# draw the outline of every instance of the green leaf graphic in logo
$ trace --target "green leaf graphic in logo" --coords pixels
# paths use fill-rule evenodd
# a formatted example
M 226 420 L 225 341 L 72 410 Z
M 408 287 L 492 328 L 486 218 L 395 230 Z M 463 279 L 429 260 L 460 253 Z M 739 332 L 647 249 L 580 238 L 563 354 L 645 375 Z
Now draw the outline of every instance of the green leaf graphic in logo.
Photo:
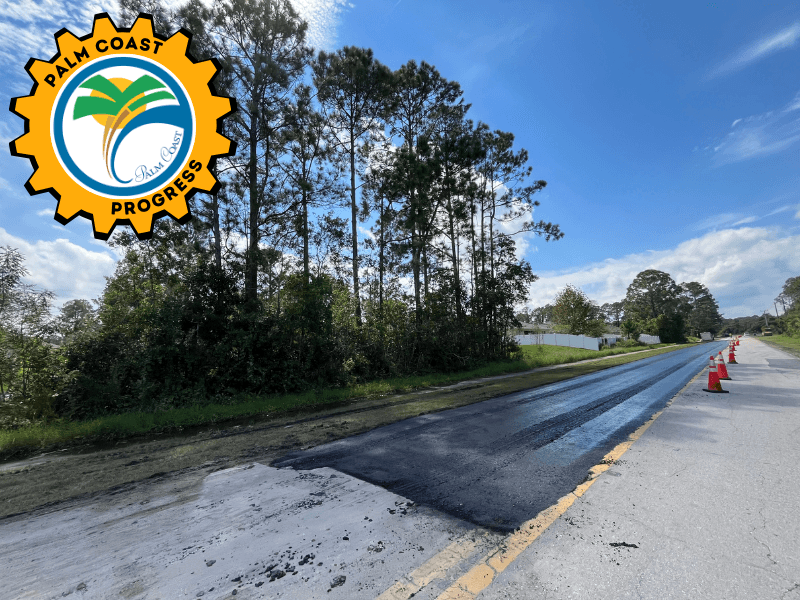
M 144 75 L 132 82 L 125 79 L 117 78 L 111 80 L 96 74 L 78 87 L 92 90 L 92 95 L 79 97 L 76 101 L 72 118 L 76 120 L 90 115 L 105 127 L 104 131 L 102 153 L 109 175 L 117 179 L 113 172 L 110 149 L 115 133 L 122 130 L 137 116 L 146 110 L 147 105 L 160 100 L 176 100 L 175 96 L 164 90 L 166 86 L 150 75 Z

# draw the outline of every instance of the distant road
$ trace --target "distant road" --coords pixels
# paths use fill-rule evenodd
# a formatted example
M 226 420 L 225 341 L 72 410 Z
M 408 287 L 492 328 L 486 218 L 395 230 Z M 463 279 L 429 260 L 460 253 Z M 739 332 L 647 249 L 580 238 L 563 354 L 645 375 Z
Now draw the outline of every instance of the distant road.
M 713 342 L 653 357 L 570 380 L 439 413 L 420 416 L 308 450 L 292 453 L 272 463 L 277 467 L 290 466 L 302 471 L 327 466 L 383 487 L 405 498 L 482 526 L 508 532 L 558 500 L 586 478 L 588 470 L 608 452 L 669 401 L 685 385 L 708 364 L 708 357 L 725 348 L 726 342 Z

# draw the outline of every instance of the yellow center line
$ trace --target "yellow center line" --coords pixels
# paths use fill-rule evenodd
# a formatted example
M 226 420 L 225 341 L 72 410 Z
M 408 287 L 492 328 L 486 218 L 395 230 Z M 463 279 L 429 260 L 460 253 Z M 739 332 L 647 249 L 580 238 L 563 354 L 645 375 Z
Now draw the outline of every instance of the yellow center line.
M 408 575 L 394 584 L 379 596 L 376 600 L 406 600 L 432 582 L 445 577 L 447 571 L 472 555 L 477 549 L 481 541 L 473 531 L 457 539 Z M 489 534 L 485 533 L 480 536 L 484 538 Z

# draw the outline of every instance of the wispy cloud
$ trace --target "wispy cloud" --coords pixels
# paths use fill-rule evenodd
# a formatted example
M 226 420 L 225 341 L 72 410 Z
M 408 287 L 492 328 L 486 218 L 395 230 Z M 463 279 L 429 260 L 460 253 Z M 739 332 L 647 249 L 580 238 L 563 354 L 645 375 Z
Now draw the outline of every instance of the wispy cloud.
M 733 56 L 712 70 L 708 75 L 708 79 L 726 75 L 744 68 L 776 52 L 794 47 L 800 38 L 800 22 L 796 22 L 782 30 L 759 40 L 742 49 Z
M 114 0 L 88 0 L 84 2 L 72 2 L 68 0 L 11 0 L 0 3 L 0 65 L 22 70 L 29 57 L 48 59 L 58 50 L 52 35 L 64 26 L 76 35 L 81 36 L 91 31 L 94 14 L 107 11 L 115 21 L 118 15 L 118 3 Z M 342 12 L 353 6 L 345 0 L 290 0 L 298 13 L 309 25 L 307 40 L 310 45 L 319 49 L 332 49 L 336 41 L 336 29 Z M 164 5 L 168 8 L 175 8 L 182 4 L 183 0 L 165 0 Z
M 336 42 L 336 30 L 342 13 L 348 8 L 354 7 L 346 0 L 290 0 L 298 13 L 308 24 L 307 43 L 316 49 L 329 50 L 334 49 Z
M 698 231 L 715 230 L 730 227 L 746 218 L 746 216 L 742 213 L 723 213 L 721 214 L 712 215 L 706 218 L 690 227 L 691 230 Z
M 800 92 L 798 92 L 795 97 L 787 106 L 784 110 L 785 113 L 791 112 L 796 110 L 800 110 Z
M 706 145 L 703 149 L 710 153 L 713 164 L 719 166 L 786 151 L 800 140 L 800 116 L 797 111 L 800 107 L 800 92 L 792 101 L 782 108 L 736 120 L 725 135 Z
M 540 279 L 531 286 L 529 306 L 541 306 L 552 301 L 556 293 L 569 284 L 579 286 L 594 300 L 600 303 L 619 301 L 625 296 L 627 288 L 639 272 L 648 269 L 656 269 L 669 273 L 676 282 L 697 281 L 707 286 L 720 304 L 720 311 L 729 317 L 759 314 L 769 305 L 787 278 L 800 272 L 800 235 L 782 237 L 778 229 L 761 227 L 722 230 L 683 242 L 673 249 L 628 255 L 618 259 L 611 259 L 560 272 L 539 272 Z
M 704 232 L 709 231 L 716 231 L 747 224 L 762 220 L 784 212 L 792 211 L 800 209 L 800 205 L 795 204 L 791 205 L 785 205 L 762 215 L 751 215 L 747 216 L 742 213 L 724 213 L 712 215 L 686 228 L 690 231 Z
M 794 205 L 786 205 L 772 211 L 766 215 L 764 216 L 772 216 L 780 213 L 789 211 L 800 208 L 800 206 Z
M 0 65 L 15 67 L 21 70 L 29 57 L 48 59 L 58 50 L 52 35 L 64 26 L 79 37 L 91 31 L 94 15 L 101 12 L 107 12 L 113 16 L 117 15 L 117 2 L 105 0 L 97 1 L 93 0 L 77 3 L 60 0 L 14 0 L 0 3 Z

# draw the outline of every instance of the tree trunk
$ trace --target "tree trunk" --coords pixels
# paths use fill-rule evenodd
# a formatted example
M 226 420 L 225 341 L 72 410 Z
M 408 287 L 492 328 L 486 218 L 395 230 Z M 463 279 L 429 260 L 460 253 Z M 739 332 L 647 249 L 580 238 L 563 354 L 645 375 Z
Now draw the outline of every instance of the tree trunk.
M 383 199 L 381 196 L 380 205 L 380 211 L 379 246 L 379 315 L 382 322 L 383 316 L 383 292 L 384 270 L 384 255 L 385 249 L 384 226 L 384 212 Z
M 412 226 L 412 267 L 414 282 L 415 306 L 415 316 L 417 326 L 421 323 L 422 313 L 420 287 L 421 289 L 420 274 L 420 261 L 419 236 L 416 230 L 415 222 Z
M 303 221 L 303 256 L 304 278 L 306 288 L 310 282 L 309 255 L 309 243 L 308 220 L 308 205 L 307 190 L 303 188 L 302 199 Z
M 357 218 L 356 189 L 355 184 L 355 141 L 353 133 L 353 128 L 350 129 L 350 172 L 351 194 L 352 241 L 352 254 L 354 291 L 355 311 L 356 325 L 361 326 L 361 311 L 359 285 Z
M 494 246 L 493 225 L 495 218 L 496 210 L 496 206 L 494 201 L 494 197 L 492 197 L 492 205 L 490 211 L 489 239 L 490 249 L 490 274 L 493 279 L 495 274 L 494 253 Z
M 219 207 L 218 194 L 214 193 L 212 197 L 212 223 L 214 238 L 214 248 L 215 262 L 217 269 L 221 271 L 222 267 L 221 260 L 221 236 L 219 218 Z
M 426 242 L 428 238 L 426 231 L 421 237 L 422 247 L 422 270 L 424 291 L 424 295 L 427 303 L 429 296 L 429 268 L 427 252 L 427 248 L 428 244 Z
M 454 219 L 451 194 L 448 192 L 448 207 L 449 229 L 451 244 L 451 257 L 453 265 L 454 282 L 455 290 L 456 312 L 457 320 L 461 321 L 462 315 L 462 310 L 460 294 L 460 280 L 459 271 L 458 246 L 455 231 Z
M 250 150 L 249 173 L 250 177 L 249 196 L 249 241 L 246 259 L 245 296 L 246 300 L 257 300 L 257 264 L 259 235 L 259 208 L 257 168 L 258 114 L 253 117 L 250 133 Z M 254 106 L 253 110 L 257 111 L 257 98 L 254 93 L 253 102 Z

